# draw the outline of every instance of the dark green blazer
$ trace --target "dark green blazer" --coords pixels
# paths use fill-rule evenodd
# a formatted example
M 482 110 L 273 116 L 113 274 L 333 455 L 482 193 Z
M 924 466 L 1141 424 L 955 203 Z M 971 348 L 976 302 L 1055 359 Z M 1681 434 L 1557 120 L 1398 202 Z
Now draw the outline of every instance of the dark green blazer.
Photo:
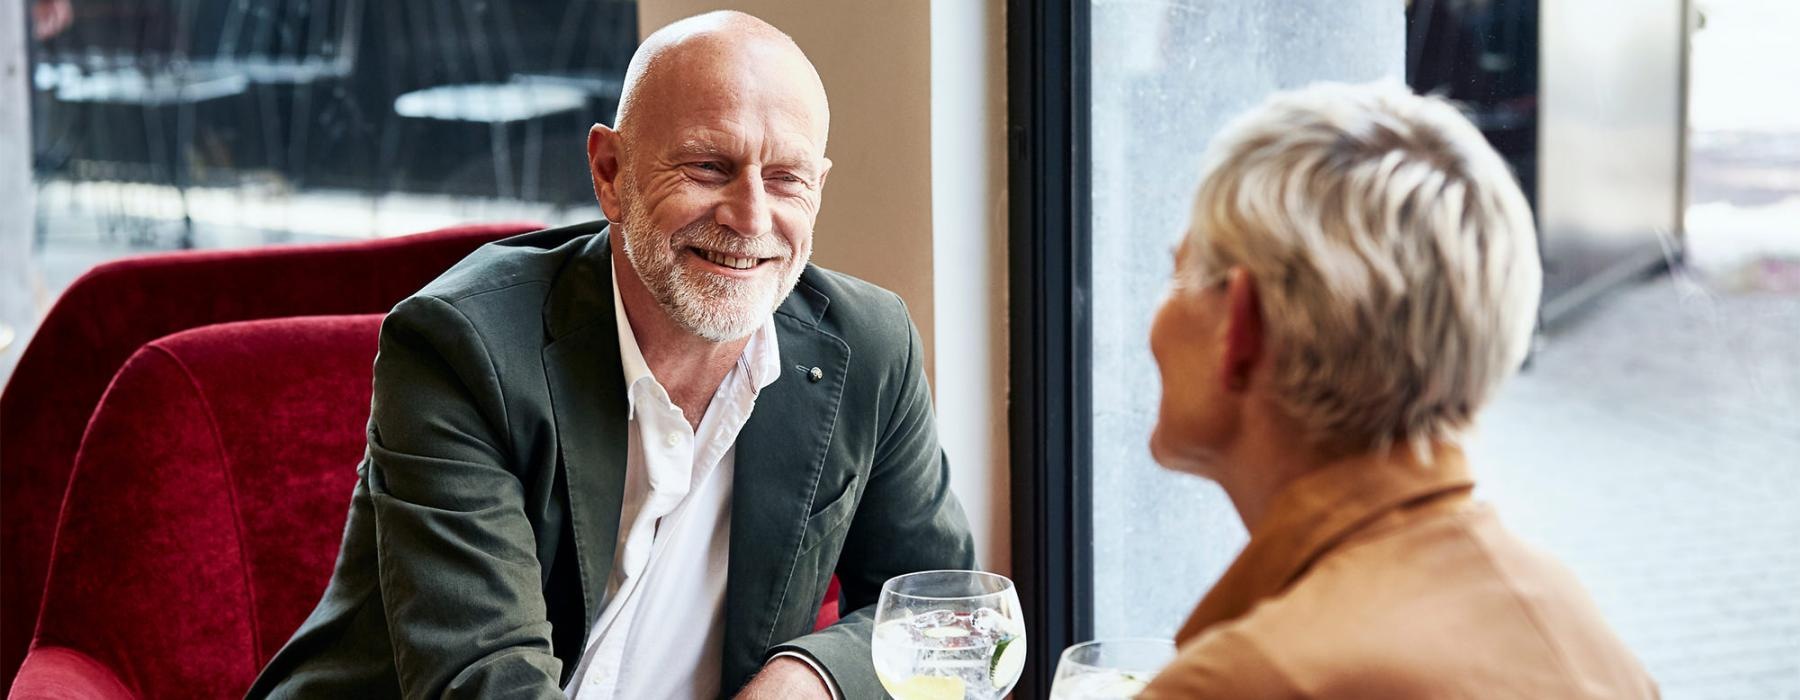
M 627 413 L 610 281 L 610 251 L 602 223 L 529 233 L 483 247 L 393 310 L 382 327 L 368 440 L 339 558 L 323 599 L 252 685 L 249 697 L 474 697 L 559 698 L 602 607 L 617 538 L 627 451 Z M 737 441 L 720 688 L 734 694 L 776 650 L 803 649 L 826 667 L 850 699 L 883 697 L 868 654 L 874 604 L 885 579 L 907 571 L 974 567 L 973 545 L 938 442 L 917 333 L 897 295 L 847 276 L 810 266 L 775 315 L 783 376 L 763 390 Z M 811 628 L 834 570 L 841 579 L 843 621 L 815 634 Z

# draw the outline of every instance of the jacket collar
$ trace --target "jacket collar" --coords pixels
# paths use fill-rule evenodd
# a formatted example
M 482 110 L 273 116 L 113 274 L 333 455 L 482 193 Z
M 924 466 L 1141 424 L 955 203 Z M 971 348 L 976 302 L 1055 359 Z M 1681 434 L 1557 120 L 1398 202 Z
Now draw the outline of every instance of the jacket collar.
M 1176 637 L 1178 643 L 1185 643 L 1212 626 L 1238 618 L 1262 600 L 1282 593 L 1324 556 L 1356 534 L 1411 505 L 1448 495 L 1466 495 L 1474 485 L 1461 450 L 1446 445 L 1435 450 L 1428 462 L 1401 448 L 1381 459 L 1359 459 L 1333 465 L 1301 476 L 1277 493 L 1248 544 L 1191 615 Z

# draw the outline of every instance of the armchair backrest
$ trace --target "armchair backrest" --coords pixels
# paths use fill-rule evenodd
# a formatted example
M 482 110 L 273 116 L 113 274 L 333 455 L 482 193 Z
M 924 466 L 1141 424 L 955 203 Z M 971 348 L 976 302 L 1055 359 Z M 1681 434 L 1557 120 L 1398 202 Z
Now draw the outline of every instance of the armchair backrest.
M 178 333 L 147 344 L 127 361 L 96 410 L 70 478 L 35 644 L 75 650 L 108 668 L 139 697 L 238 697 L 314 606 L 331 575 L 363 447 L 381 315 L 285 318 L 215 325 Z
M 105 388 L 128 357 L 146 342 L 178 331 L 221 322 L 303 315 L 383 313 L 483 243 L 541 227 L 532 223 L 500 223 L 457 227 L 409 236 L 336 244 L 189 252 L 134 257 L 99 265 L 74 282 L 57 301 L 24 351 L 0 398 L 0 512 L 7 514 L 0 530 L 0 669 L 0 693 L 4 693 L 23 658 L 35 624 L 57 515 L 82 434 Z

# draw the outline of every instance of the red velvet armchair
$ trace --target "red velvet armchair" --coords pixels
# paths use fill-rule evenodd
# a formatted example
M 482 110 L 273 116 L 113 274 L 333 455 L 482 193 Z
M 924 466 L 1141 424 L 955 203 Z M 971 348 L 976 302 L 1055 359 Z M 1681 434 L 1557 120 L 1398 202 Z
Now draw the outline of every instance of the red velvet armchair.
M 410 236 L 337 244 L 178 253 L 138 257 L 102 264 L 79 279 L 59 298 L 23 355 L 0 398 L 0 536 L 0 694 L 9 686 L 29 643 L 38 612 L 56 519 L 81 437 L 98 400 L 122 363 L 144 343 L 174 332 L 220 322 L 302 315 L 382 313 L 483 243 L 541 227 L 533 223 L 504 223 L 458 227 Z
M 95 411 L 70 476 L 36 637 L 12 688 L 12 698 L 219 698 L 239 696 L 317 601 L 332 570 L 361 454 L 381 315 L 288 318 L 215 325 L 178 333 L 147 344 L 126 362 Z

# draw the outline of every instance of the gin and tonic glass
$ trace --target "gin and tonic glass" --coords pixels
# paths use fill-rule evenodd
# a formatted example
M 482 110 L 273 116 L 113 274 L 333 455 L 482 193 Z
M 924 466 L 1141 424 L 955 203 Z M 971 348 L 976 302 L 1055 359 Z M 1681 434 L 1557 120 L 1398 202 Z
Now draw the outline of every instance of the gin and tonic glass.
M 882 686 L 897 700 L 999 700 L 1012 690 L 1022 671 L 1027 650 L 1022 610 L 1012 582 L 1003 576 L 979 571 L 946 570 L 910 573 L 886 581 L 878 601 L 872 643 L 873 662 Z
M 1086 642 L 1069 647 L 1061 656 L 1054 679 L 1050 696 L 1051 700 L 1129 700 L 1142 692 L 1153 677 L 1175 657 L 1175 645 L 1167 639 L 1115 639 Z

